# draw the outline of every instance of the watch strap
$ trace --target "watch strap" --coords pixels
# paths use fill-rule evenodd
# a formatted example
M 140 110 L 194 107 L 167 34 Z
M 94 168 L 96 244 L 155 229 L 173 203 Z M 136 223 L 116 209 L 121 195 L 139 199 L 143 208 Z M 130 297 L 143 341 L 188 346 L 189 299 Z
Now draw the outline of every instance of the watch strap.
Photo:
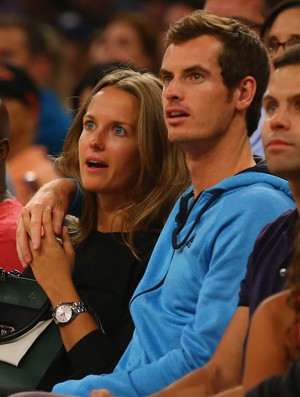
M 81 313 L 86 312 L 88 311 L 83 301 L 79 301 L 81 302 L 73 302 L 71 307 L 74 314 L 76 316 Z

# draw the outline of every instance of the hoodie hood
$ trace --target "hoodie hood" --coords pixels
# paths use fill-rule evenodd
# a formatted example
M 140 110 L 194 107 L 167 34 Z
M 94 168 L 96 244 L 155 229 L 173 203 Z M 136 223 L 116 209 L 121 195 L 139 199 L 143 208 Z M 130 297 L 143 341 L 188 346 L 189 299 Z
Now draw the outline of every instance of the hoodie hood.
M 214 195 L 217 194 L 219 195 L 218 191 L 222 190 L 224 194 L 228 193 L 233 190 L 238 189 L 245 187 L 255 187 L 256 183 L 260 184 L 264 184 L 268 185 L 276 190 L 280 190 L 285 194 L 291 199 L 293 200 L 293 197 L 289 187 L 288 181 L 271 173 L 266 165 L 265 161 L 261 161 L 256 165 L 241 172 L 233 176 L 226 178 L 216 185 L 206 190 L 206 193 Z M 191 192 L 193 188 L 189 188 L 187 191 Z

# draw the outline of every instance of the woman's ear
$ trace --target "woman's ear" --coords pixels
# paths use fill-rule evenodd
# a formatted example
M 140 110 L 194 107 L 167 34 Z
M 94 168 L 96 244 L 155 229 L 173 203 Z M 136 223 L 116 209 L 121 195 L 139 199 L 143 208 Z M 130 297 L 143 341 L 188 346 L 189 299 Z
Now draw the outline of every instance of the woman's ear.
M 251 104 L 253 100 L 256 90 L 257 85 L 256 84 L 256 80 L 251 76 L 246 76 L 240 83 L 236 91 L 237 98 L 236 102 L 236 106 L 237 110 L 246 110 Z
M 0 164 L 2 164 L 6 162 L 8 156 L 9 150 L 9 140 L 6 138 L 4 138 L 0 140 Z

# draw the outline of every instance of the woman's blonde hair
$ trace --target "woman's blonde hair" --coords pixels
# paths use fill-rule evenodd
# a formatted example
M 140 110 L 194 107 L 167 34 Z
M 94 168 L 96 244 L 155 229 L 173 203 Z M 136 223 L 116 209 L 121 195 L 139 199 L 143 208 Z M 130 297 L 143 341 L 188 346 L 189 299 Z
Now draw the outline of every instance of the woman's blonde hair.
M 78 143 L 83 127 L 83 118 L 94 95 L 105 87 L 112 86 L 128 93 L 137 98 L 139 106 L 139 112 L 137 120 L 137 137 L 140 156 L 140 173 L 137 181 L 131 192 L 131 200 L 123 203 L 121 209 L 126 215 L 122 228 L 123 232 L 128 231 L 127 243 L 134 253 L 133 235 L 137 231 L 160 231 L 164 224 L 177 198 L 190 182 L 187 171 L 183 152 L 168 141 L 166 125 L 164 121 L 161 97 L 162 84 L 156 76 L 149 72 L 135 71 L 130 69 L 122 68 L 113 71 L 104 76 L 95 87 L 86 102 L 79 110 L 67 135 L 63 148 L 62 155 L 56 160 L 59 171 L 66 177 L 75 177 L 81 185 L 78 152 Z M 88 192 L 82 189 L 84 199 L 83 212 L 79 222 L 72 225 L 75 229 L 74 243 L 77 244 L 83 241 L 97 225 L 97 197 L 95 193 Z

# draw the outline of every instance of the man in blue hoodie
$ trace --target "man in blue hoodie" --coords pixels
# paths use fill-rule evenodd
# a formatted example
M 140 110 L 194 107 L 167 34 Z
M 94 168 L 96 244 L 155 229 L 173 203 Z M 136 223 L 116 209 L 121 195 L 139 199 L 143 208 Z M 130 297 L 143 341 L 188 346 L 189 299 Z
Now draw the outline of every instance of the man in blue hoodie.
M 300 117 L 299 106 L 300 84 L 300 43 L 287 47 L 283 54 L 274 60 L 274 71 L 264 97 L 263 103 L 266 115 L 262 131 L 262 138 L 269 166 L 277 174 L 287 178 L 297 205 L 296 209 L 287 211 L 264 228 L 257 239 L 249 260 L 247 275 L 242 284 L 240 304 L 249 306 L 249 312 L 252 316 L 255 307 L 266 297 L 278 292 L 287 285 L 285 279 L 287 267 L 294 266 L 288 278 L 291 290 L 297 290 L 297 279 L 295 275 L 295 266 L 299 253 L 295 244 L 299 239 L 300 186 L 299 182 L 300 162 Z M 292 315 L 292 320 L 287 313 L 285 306 L 280 306 L 277 300 L 282 294 L 276 294 L 273 298 L 269 299 L 258 308 L 251 325 L 250 338 L 247 348 L 243 385 L 216 395 L 214 397 L 298 397 L 300 393 L 300 351 L 291 365 L 292 356 L 286 361 L 286 352 L 281 350 L 287 348 L 287 340 L 291 322 L 295 321 L 297 314 Z M 225 376 L 229 386 L 228 369 L 233 373 L 232 361 L 236 361 L 235 347 L 239 344 L 241 351 L 243 327 L 235 321 L 240 315 L 241 306 L 239 307 L 215 354 L 219 359 L 213 358 L 207 366 L 193 372 L 166 389 L 153 395 L 158 397 L 186 397 L 212 395 L 212 389 L 205 387 L 213 382 L 206 381 L 208 372 L 211 372 L 211 379 L 220 384 L 219 379 Z M 276 348 L 276 354 L 270 357 L 270 346 Z M 100 397 L 110 397 L 109 393 L 97 392 Z M 285 343 L 280 344 L 279 335 L 283 335 Z M 266 339 L 269 342 L 265 352 L 263 348 Z M 262 353 L 257 360 L 257 347 Z M 238 371 L 241 375 L 241 360 L 238 360 L 240 365 Z M 290 307 L 295 308 L 288 299 Z M 273 360 L 277 353 L 277 360 Z
M 180 198 L 171 213 L 152 254 L 146 273 L 131 300 L 131 312 L 136 328 L 131 342 L 112 375 L 90 375 L 80 380 L 71 380 L 55 386 L 54 392 L 79 396 L 88 396 L 93 389 L 109 389 L 114 396 L 145 396 L 161 389 L 190 371 L 204 365 L 213 354 L 236 308 L 240 281 L 245 275 L 247 261 L 255 240 L 262 227 L 288 208 L 295 206 L 286 181 L 270 174 L 265 165 L 252 157 L 249 137 L 256 128 L 260 116 L 261 100 L 268 83 L 269 67 L 267 52 L 257 36 L 241 23 L 196 11 L 171 26 L 167 36 L 167 48 L 163 58 L 161 73 L 163 84 L 163 103 L 170 141 L 177 143 L 184 149 L 192 185 Z M 61 215 L 65 210 L 66 192 L 70 193 L 72 182 L 60 181 L 37 194 L 35 203 L 46 197 L 53 210 L 55 232 L 60 233 Z M 22 262 L 26 265 L 32 260 L 25 241 L 23 224 L 17 233 L 24 238 L 19 249 Z M 42 206 L 35 206 L 33 200 L 28 206 L 34 224 L 40 224 Z M 38 226 L 31 231 L 32 242 L 37 249 L 40 242 Z

